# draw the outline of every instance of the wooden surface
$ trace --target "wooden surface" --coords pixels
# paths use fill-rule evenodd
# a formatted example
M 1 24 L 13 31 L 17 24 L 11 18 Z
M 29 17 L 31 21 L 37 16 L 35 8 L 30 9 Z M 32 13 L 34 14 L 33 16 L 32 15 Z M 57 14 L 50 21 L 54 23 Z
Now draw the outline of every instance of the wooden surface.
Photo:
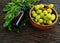
M 4 19 L 3 19 L 5 15 L 2 11 L 3 7 L 11 0 L 0 0 L 0 43 L 60 43 L 60 25 L 56 24 L 57 25 L 53 28 L 48 30 L 42 31 L 43 30 L 39 30 L 33 27 L 30 23 L 29 21 L 27 25 L 28 26 L 23 27 L 19 33 L 11 32 L 7 31 L 7 29 L 2 26 L 4 25 L 2 25 L 4 21 Z M 40 0 L 42 1 L 38 3 L 42 3 L 47 4 L 54 3 L 55 4 L 55 8 L 59 14 L 60 12 L 60 0 Z

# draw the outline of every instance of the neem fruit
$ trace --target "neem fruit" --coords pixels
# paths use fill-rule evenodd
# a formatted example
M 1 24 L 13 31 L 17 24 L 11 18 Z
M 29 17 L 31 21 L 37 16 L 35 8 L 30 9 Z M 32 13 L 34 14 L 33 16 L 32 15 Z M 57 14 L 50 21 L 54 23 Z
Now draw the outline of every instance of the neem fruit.
M 49 4 L 48 6 L 49 8 L 53 8 L 54 6 L 54 4 Z

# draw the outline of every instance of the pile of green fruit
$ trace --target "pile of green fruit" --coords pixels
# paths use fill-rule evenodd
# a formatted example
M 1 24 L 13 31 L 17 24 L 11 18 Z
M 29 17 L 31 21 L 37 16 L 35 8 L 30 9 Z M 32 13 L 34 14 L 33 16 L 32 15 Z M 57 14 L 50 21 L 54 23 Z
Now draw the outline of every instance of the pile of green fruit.
M 53 23 L 56 17 L 56 15 L 51 12 L 53 12 L 52 9 L 54 6 L 53 4 L 49 4 L 46 8 L 44 4 L 38 4 L 40 5 L 35 5 L 32 11 L 32 19 L 38 24 L 49 25 Z

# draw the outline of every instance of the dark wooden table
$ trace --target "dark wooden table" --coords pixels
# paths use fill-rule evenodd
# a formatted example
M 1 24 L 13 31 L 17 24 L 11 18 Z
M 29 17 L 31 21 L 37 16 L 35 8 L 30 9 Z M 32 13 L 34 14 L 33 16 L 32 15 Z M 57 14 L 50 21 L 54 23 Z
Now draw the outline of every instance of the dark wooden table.
M 56 24 L 57 25 L 53 28 L 48 30 L 42 31 L 43 30 L 39 30 L 33 27 L 30 23 L 30 22 L 26 25 L 28 26 L 23 27 L 19 33 L 11 32 L 7 31 L 7 29 L 2 26 L 4 25 L 2 25 L 4 21 L 4 19 L 3 19 L 5 15 L 2 11 L 3 7 L 11 0 L 0 0 L 0 43 L 60 43 L 60 25 Z M 41 3 L 48 4 L 52 3 L 55 4 L 55 8 L 59 14 L 60 12 L 60 0 L 40 0 L 42 1 L 38 3 Z

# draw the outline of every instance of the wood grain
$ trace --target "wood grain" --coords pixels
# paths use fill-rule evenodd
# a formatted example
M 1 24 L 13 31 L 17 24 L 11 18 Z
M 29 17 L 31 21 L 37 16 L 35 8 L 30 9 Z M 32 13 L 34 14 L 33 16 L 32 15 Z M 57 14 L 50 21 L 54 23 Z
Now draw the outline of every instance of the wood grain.
M 4 21 L 4 17 L 5 15 L 2 11 L 3 7 L 11 0 L 0 0 L 0 43 L 60 43 L 60 25 L 57 24 L 56 27 L 52 28 L 53 29 L 45 30 L 46 31 L 39 30 L 33 27 L 30 23 L 29 21 L 26 26 L 21 29 L 19 33 L 11 32 L 7 31 L 7 29 L 2 26 L 4 25 L 2 25 Z M 53 3 L 55 4 L 55 7 L 59 14 L 60 12 L 59 7 L 60 9 L 60 4 L 58 3 L 56 3 L 60 1 L 60 0 L 59 1 L 57 0 L 58 1 L 54 3 L 54 2 L 55 1 L 50 0 L 52 1 L 48 0 L 50 1 L 45 0 L 47 1 L 43 0 L 40 0 L 42 1 L 38 3 L 50 4 L 48 3 Z

